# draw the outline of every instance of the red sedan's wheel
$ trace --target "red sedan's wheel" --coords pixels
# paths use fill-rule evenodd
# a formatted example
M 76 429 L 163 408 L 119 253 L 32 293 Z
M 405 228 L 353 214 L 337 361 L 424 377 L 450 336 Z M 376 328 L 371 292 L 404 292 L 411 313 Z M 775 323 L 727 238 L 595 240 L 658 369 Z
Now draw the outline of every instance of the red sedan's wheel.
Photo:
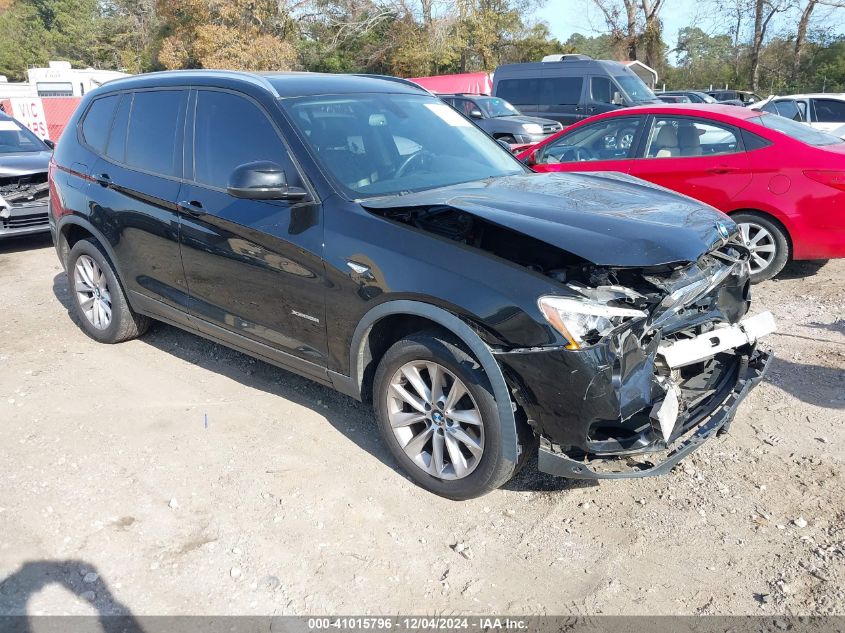
M 739 226 L 743 242 L 752 253 L 749 262 L 752 284 L 772 278 L 782 270 L 790 257 L 789 242 L 783 230 L 779 225 L 760 214 L 748 212 L 732 214 L 732 218 Z

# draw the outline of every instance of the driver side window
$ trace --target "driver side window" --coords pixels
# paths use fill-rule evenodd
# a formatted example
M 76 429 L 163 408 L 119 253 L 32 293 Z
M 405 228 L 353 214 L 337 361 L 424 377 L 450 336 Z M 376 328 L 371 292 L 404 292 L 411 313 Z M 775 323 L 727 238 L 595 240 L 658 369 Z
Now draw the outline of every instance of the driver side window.
M 536 159 L 537 164 L 550 164 L 585 161 L 614 160 L 623 160 L 632 157 L 638 129 L 642 121 L 642 117 L 614 117 L 576 129 L 544 147 Z

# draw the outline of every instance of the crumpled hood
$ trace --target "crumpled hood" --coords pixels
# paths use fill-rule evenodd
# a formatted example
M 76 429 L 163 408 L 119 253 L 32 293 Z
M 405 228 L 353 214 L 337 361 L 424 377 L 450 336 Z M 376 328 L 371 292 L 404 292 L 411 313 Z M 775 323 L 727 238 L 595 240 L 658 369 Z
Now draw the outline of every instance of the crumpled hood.
M 44 151 L 42 152 L 27 152 L 8 154 L 4 154 L 0 153 L 0 177 L 18 176 L 41 172 L 46 172 L 48 168 L 51 152 Z
M 536 238 L 598 265 L 625 267 L 653 266 L 670 263 L 695 261 L 703 254 L 726 241 L 723 231 L 732 235 L 738 228 L 726 215 L 707 205 L 621 173 L 581 173 L 527 174 L 490 179 L 408 194 L 362 200 L 361 204 L 366 208 L 377 209 L 449 206 L 466 212 L 490 222 Z

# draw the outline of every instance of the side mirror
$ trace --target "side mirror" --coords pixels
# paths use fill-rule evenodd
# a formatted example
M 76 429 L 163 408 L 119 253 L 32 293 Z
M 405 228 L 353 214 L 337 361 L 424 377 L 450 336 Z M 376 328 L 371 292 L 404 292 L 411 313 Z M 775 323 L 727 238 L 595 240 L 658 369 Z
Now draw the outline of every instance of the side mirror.
M 624 105 L 624 100 L 621 95 L 619 91 L 615 91 L 614 90 L 613 95 L 611 102 L 614 105 L 620 106 Z
M 522 158 L 521 162 L 527 166 L 532 166 L 537 164 L 537 158 L 538 150 L 534 150 L 529 152 L 526 156 Z
M 475 108 L 471 110 L 469 114 L 470 118 L 477 119 L 481 119 L 483 118 L 483 114 L 480 109 Z
M 54 150 L 56 146 L 56 144 L 53 140 L 47 139 L 41 139 L 44 143 L 49 149 Z
M 299 200 L 306 197 L 307 193 L 304 189 L 288 186 L 284 170 L 277 164 L 267 161 L 256 161 L 238 166 L 232 173 L 228 181 L 227 191 L 231 196 L 244 199 L 265 200 Z

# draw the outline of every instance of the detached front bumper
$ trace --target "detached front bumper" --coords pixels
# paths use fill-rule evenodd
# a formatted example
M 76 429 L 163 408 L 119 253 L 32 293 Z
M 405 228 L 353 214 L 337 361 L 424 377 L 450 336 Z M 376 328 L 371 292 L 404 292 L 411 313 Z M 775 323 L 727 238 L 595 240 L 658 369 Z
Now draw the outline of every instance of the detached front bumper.
M 636 478 L 666 474 L 686 456 L 698 448 L 707 440 L 721 431 L 727 431 L 740 404 L 750 391 L 765 376 L 772 358 L 770 354 L 756 350 L 750 358 L 742 360 L 738 379 L 732 390 L 698 426 L 688 433 L 685 438 L 679 438 L 671 448 L 661 451 L 628 454 L 616 457 L 601 457 L 592 459 L 576 460 L 559 451 L 547 440 L 541 439 L 538 458 L 538 470 L 554 475 L 578 479 L 605 479 Z

